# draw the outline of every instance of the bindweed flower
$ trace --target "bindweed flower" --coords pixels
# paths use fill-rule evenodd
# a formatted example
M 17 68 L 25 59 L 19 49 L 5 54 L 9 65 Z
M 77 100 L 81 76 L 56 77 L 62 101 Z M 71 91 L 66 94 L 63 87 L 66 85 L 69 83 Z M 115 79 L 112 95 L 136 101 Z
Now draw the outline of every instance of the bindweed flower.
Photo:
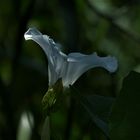
M 50 113 L 55 111 L 62 103 L 67 91 L 66 89 L 70 86 L 68 85 L 73 85 L 74 83 L 83 73 L 92 68 L 99 67 L 105 68 L 107 70 L 112 73 L 116 71 L 118 65 L 115 57 L 108 56 L 106 57 L 100 57 L 95 53 L 88 55 L 83 54 L 79 53 L 71 53 L 67 55 L 62 52 L 59 48 L 59 45 L 54 42 L 50 37 L 46 35 L 42 35 L 38 30 L 34 28 L 30 28 L 25 34 L 24 36 L 26 40 L 32 40 L 39 44 L 45 53 L 48 59 L 48 66 L 49 86 L 48 90 L 42 99 L 42 103 L 44 111 L 47 115 L 50 115 Z M 64 93 L 63 87 L 65 88 L 65 92 Z
M 112 73 L 116 71 L 118 65 L 115 57 L 108 56 L 106 57 L 100 57 L 95 53 L 88 55 L 83 54 L 79 53 L 71 53 L 67 55 L 62 52 L 58 47 L 59 45 L 54 42 L 50 37 L 46 35 L 42 35 L 37 29 L 33 28 L 28 28 L 30 29 L 26 32 L 24 36 L 26 40 L 32 40 L 39 44 L 45 53 L 48 59 L 48 70 L 49 82 L 49 86 L 53 86 L 57 81 L 58 79 L 62 78 L 62 83 L 63 87 L 69 87 L 69 85 L 71 85 L 85 72 L 92 68 L 99 67 L 105 68 L 107 70 Z

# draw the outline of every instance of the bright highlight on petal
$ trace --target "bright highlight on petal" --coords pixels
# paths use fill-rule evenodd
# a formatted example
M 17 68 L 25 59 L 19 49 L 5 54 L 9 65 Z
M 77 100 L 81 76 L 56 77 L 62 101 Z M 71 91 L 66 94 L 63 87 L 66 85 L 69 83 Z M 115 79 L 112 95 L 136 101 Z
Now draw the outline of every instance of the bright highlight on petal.
M 25 34 L 24 36 L 26 40 L 32 40 L 39 44 L 47 56 L 48 60 L 48 64 L 49 80 L 49 85 L 51 86 L 60 78 L 62 78 L 63 85 L 64 87 L 68 87 L 70 85 L 74 84 L 74 83 L 83 73 L 92 68 L 96 67 L 100 67 L 104 68 L 110 72 L 115 72 L 118 66 L 117 59 L 114 57 L 109 56 L 105 57 L 100 57 L 95 53 L 94 53 L 90 55 L 86 55 L 79 53 L 71 53 L 67 55 L 60 51 L 58 45 L 50 38 L 46 35 L 42 35 L 37 29 L 33 28 L 29 28 L 29 29 Z

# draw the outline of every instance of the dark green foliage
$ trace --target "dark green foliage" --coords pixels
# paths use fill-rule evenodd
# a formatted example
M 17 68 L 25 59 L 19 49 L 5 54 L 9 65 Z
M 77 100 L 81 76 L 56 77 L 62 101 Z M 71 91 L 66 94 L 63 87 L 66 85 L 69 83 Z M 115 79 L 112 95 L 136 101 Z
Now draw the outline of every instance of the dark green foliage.
M 87 112 L 86 114 L 91 116 L 92 121 L 104 132 L 107 137 L 109 137 L 109 133 L 108 124 L 107 126 L 108 119 L 110 115 L 111 107 L 114 101 L 114 99 L 112 98 L 96 95 L 92 95 L 84 96 L 79 93 L 78 92 L 75 88 L 71 86 L 71 90 L 74 95 L 72 96 L 76 97 L 76 100 L 80 100 L 79 101 L 83 106 Z
M 110 121 L 110 130 L 111 140 L 133 140 L 131 139 L 138 140 L 140 137 L 140 132 L 139 134 L 140 126 L 140 119 L 139 121 L 140 115 L 140 111 L 139 113 L 140 107 L 140 84 L 139 86 L 140 80 L 140 74 L 135 72 L 131 72 L 124 80 L 122 89 L 119 96 L 117 98 L 112 110 Z

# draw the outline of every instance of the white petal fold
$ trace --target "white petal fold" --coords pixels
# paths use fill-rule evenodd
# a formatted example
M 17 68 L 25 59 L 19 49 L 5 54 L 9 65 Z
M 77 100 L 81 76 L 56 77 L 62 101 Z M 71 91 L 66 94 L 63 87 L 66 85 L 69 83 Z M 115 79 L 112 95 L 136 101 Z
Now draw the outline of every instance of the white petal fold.
M 92 68 L 96 67 L 100 67 L 104 68 L 110 72 L 115 72 L 118 66 L 117 59 L 114 57 L 109 56 L 105 57 L 99 57 L 96 53 L 90 54 L 92 55 L 87 55 L 79 53 L 71 53 L 67 55 L 60 51 L 59 48 L 55 42 L 46 35 L 42 35 L 37 29 L 33 28 L 29 28 L 29 29 L 25 34 L 24 36 L 26 40 L 32 40 L 39 44 L 47 56 L 48 60 L 48 64 L 49 80 L 49 84 L 50 86 L 54 84 L 59 78 L 62 78 L 63 86 L 66 87 L 73 84 L 83 73 Z

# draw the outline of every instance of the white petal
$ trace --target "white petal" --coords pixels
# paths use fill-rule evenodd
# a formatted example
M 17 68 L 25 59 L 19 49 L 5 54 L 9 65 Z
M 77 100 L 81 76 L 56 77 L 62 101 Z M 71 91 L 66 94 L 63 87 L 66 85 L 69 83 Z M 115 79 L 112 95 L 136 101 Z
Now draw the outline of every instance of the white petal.
M 44 51 L 47 56 L 51 55 L 53 53 L 52 50 L 53 52 L 51 45 L 54 43 L 50 44 L 50 41 L 49 36 L 45 35 L 43 35 L 35 28 L 29 28 L 28 30 L 24 35 L 25 39 L 28 40 L 32 40 L 39 44 L 40 46 Z
M 50 37 L 46 35 L 42 35 L 37 29 L 33 28 L 29 28 L 27 32 L 24 35 L 25 39 L 28 40 L 32 40 L 39 44 L 40 46 L 44 51 L 47 56 L 48 60 L 48 65 L 49 63 L 48 67 L 49 77 L 49 85 L 53 85 L 58 79 L 59 78 L 60 78 L 61 69 L 63 66 L 64 61 L 66 61 L 66 58 L 67 56 L 61 52 L 53 40 L 49 38 Z
M 63 84 L 63 86 L 68 87 L 71 83 L 71 85 L 85 72 L 91 68 L 98 67 L 102 67 L 109 71 L 109 72 L 113 72 L 116 71 L 118 65 L 115 57 L 108 56 L 106 57 L 100 57 L 95 53 L 94 53 L 90 55 L 86 55 L 79 53 L 72 53 L 67 56 L 59 50 L 59 44 L 57 47 L 57 44 L 51 39 L 46 35 L 42 35 L 38 30 L 34 28 L 30 28 L 25 34 L 24 36 L 26 40 L 30 40 L 29 39 L 33 40 L 39 44 L 40 46 L 44 51 L 48 58 L 48 63 L 49 81 L 49 85 L 53 85 L 59 78 L 62 78 Z
M 117 68 L 118 64 L 117 59 L 114 57 L 109 56 L 105 57 L 102 57 L 98 56 L 96 52 L 90 55 L 87 55 L 79 53 L 72 53 L 68 55 L 68 59 L 66 59 L 70 62 L 84 62 L 88 61 L 89 62 L 85 65 L 97 65 L 98 67 L 102 67 L 109 71 L 110 72 L 115 72 Z
M 116 58 L 114 57 L 109 56 L 105 57 L 101 57 L 97 56 L 97 54 L 95 53 L 90 55 L 86 55 L 79 53 L 72 53 L 68 55 L 68 63 L 67 68 L 65 68 L 67 72 L 66 72 L 64 77 L 63 75 L 64 86 L 68 87 L 66 86 L 72 85 L 83 73 L 92 68 L 99 67 L 100 67 L 104 68 L 110 72 L 115 72 L 117 68 L 118 65 L 117 62 Z

